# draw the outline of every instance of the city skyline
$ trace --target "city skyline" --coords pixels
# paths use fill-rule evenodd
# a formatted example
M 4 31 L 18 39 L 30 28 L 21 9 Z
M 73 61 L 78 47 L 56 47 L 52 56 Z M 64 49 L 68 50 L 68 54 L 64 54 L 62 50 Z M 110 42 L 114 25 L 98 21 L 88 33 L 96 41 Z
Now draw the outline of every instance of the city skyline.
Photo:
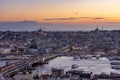
M 118 0 L 28 0 L 0 0 L 0 12 L 1 10 L 0 17 L 0 22 L 13 21 L 34 20 L 33 21 L 41 22 L 56 23 L 77 23 L 90 22 L 88 23 L 95 22 L 120 22 L 120 10 L 119 12 L 120 4 L 119 6 L 120 1 Z

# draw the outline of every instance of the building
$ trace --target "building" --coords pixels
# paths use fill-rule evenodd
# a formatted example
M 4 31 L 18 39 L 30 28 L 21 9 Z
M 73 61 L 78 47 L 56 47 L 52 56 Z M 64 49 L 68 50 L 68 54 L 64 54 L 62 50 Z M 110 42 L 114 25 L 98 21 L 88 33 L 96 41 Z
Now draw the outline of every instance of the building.
M 11 52 L 11 48 L 0 48 L 0 53 L 5 54 L 10 53 Z
M 33 53 L 39 52 L 38 51 L 38 49 L 36 44 L 32 44 L 28 49 L 28 52 Z
M 51 72 L 52 70 L 52 76 L 53 78 L 62 77 L 64 76 L 64 69 L 60 69 L 52 68 Z

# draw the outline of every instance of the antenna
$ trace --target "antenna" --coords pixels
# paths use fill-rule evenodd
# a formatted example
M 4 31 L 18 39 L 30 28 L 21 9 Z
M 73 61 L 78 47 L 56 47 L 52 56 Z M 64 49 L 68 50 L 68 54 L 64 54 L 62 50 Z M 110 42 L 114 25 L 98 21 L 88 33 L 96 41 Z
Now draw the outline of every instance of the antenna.
M 45 32 L 45 27 L 43 29 Z

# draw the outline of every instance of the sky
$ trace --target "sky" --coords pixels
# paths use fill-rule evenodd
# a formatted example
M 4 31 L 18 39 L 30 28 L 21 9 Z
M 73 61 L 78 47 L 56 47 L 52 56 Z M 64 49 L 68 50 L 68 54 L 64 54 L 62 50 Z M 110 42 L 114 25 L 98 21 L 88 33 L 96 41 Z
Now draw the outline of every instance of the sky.
M 31 20 L 41 22 L 59 23 L 73 23 L 90 22 L 120 22 L 120 0 L 0 0 L 0 21 L 14 21 Z

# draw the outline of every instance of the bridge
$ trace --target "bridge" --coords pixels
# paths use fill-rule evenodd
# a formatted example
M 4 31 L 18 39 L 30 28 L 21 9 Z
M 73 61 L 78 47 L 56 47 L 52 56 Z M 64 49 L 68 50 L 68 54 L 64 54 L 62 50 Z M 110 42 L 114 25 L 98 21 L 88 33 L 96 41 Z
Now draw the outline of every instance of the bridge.
M 51 54 L 53 55 L 44 55 L 31 58 L 26 60 L 22 60 L 13 64 L 8 64 L 10 65 L 4 66 L 4 67 L 0 69 L 0 74 L 1 74 L 6 78 L 10 77 L 11 76 L 12 76 L 18 72 L 22 70 L 24 70 L 25 66 L 27 66 L 29 63 L 29 67 L 33 65 L 34 63 L 38 63 L 39 62 L 43 63 L 58 56 L 59 55 L 55 55 Z

